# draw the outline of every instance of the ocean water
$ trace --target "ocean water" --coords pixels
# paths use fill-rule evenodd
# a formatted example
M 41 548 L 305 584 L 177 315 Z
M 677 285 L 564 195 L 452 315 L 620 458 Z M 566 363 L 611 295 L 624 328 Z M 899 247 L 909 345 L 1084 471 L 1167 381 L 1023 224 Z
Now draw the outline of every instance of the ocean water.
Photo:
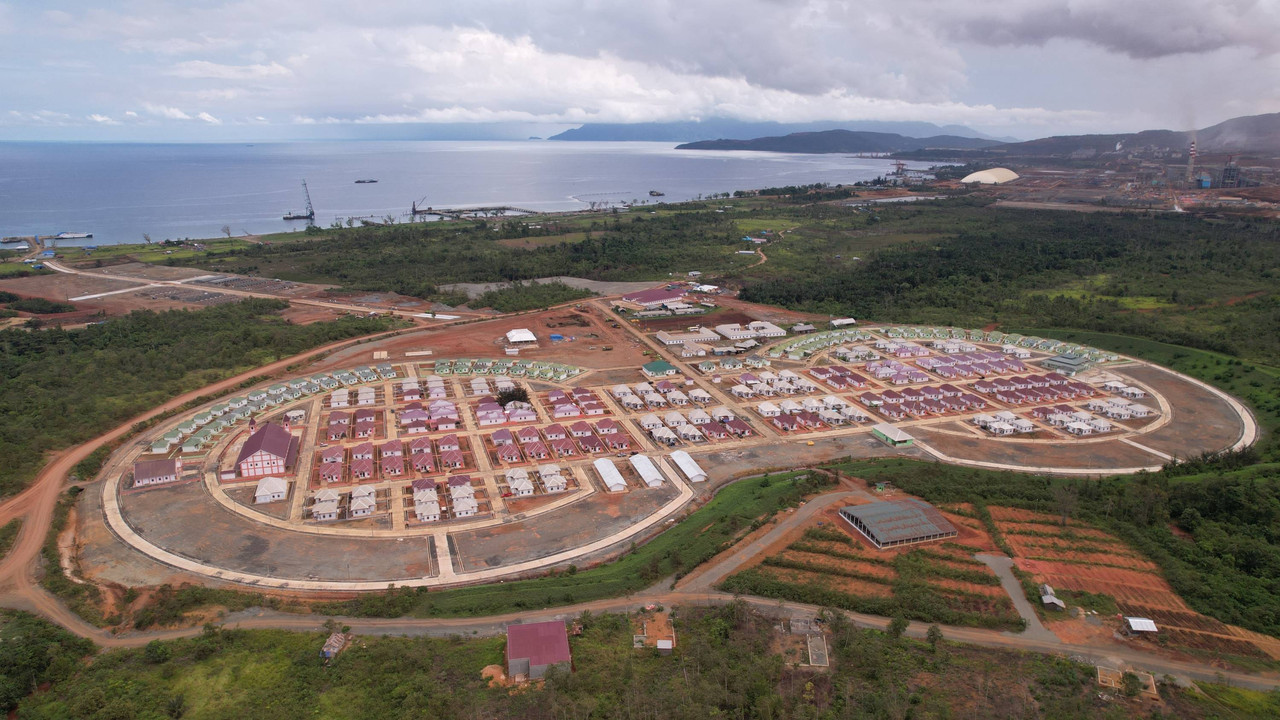
M 510 206 L 539 211 L 586 210 L 592 203 L 653 202 L 648 191 L 660 190 L 670 202 L 732 190 L 822 182 L 837 184 L 871 179 L 891 171 L 890 160 L 828 155 L 674 150 L 674 144 L 627 142 L 377 142 L 229 144 L 0 143 L 0 237 L 90 231 L 93 240 L 62 241 L 61 245 L 98 245 L 142 242 L 145 233 L 154 240 L 218 237 L 225 225 L 235 234 L 301 230 L 306 223 L 281 219 L 286 212 L 304 210 L 302 180 L 308 183 L 319 226 L 352 217 L 407 219 L 411 203 L 440 208 Z M 356 185 L 355 180 L 369 178 L 379 182 Z

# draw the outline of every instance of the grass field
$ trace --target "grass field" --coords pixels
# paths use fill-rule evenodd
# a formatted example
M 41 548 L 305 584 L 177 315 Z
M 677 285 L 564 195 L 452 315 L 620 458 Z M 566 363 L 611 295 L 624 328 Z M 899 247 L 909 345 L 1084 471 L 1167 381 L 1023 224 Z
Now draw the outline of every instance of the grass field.
M 163 264 L 167 262 L 200 257 L 213 250 L 224 251 L 248 248 L 251 244 L 241 238 L 203 241 L 206 250 L 198 250 L 190 245 L 165 245 L 161 243 L 98 246 L 95 250 L 89 251 L 70 247 L 58 249 L 66 262 L 80 264 L 126 260 L 150 263 Z
M 46 269 L 33 269 L 31 265 L 20 262 L 4 262 L 0 264 L 0 279 L 16 277 L 24 277 L 28 276 L 52 274 L 54 271 Z
M 370 594 L 348 601 L 317 606 L 318 611 L 334 614 L 395 617 L 407 614 L 421 617 L 485 615 L 521 609 L 550 607 L 624 595 L 648 587 L 661 578 L 684 573 L 705 562 L 780 509 L 792 506 L 805 496 L 829 487 L 830 480 L 805 472 L 795 472 L 742 480 L 720 490 L 711 501 L 665 532 L 613 562 L 580 572 L 573 568 L 551 576 L 492 585 L 429 592 L 419 589 L 395 589 L 383 594 Z

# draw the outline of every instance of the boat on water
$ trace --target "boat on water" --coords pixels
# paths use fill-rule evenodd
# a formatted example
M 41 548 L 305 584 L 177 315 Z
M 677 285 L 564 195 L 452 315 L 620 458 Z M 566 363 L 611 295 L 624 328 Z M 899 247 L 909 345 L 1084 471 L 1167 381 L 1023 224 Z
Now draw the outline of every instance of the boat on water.
M 376 183 L 379 181 L 376 179 L 359 179 L 355 180 L 355 184 L 369 184 Z
M 62 240 L 77 239 L 88 239 L 93 237 L 93 233 L 75 232 L 60 232 L 53 237 L 56 239 Z
M 284 215 L 283 219 L 287 221 L 294 220 L 301 220 L 314 221 L 315 214 L 305 179 L 302 183 L 304 189 L 304 193 L 306 205 L 306 213 L 295 213 L 291 211 Z
M 661 197 L 666 194 L 662 192 L 657 190 L 650 190 L 648 194 L 652 197 Z

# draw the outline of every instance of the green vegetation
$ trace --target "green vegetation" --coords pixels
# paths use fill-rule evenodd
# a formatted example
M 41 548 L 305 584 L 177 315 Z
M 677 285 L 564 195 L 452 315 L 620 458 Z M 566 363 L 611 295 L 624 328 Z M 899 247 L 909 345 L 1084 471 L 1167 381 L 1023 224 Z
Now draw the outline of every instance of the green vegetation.
M 80 330 L 0 330 L 0 451 L 0 497 L 19 491 L 46 461 L 45 453 L 79 443 L 173 396 L 200 387 L 243 370 L 326 343 L 379 331 L 393 326 L 389 319 L 349 317 L 310 325 L 293 325 L 277 315 L 288 305 L 282 301 L 250 300 L 196 311 L 137 312 Z
M 516 312 L 544 308 L 559 304 L 595 296 L 591 291 L 572 287 L 561 282 L 533 283 L 516 282 L 509 286 L 500 289 L 487 291 L 467 304 L 475 308 L 489 307 L 500 312 Z
M 172 626 L 181 624 L 186 613 L 196 609 L 217 606 L 224 608 L 231 613 L 253 607 L 263 607 L 286 610 L 291 608 L 278 597 L 223 588 L 214 588 L 197 585 L 184 584 L 176 588 L 166 583 L 156 589 L 148 603 L 136 612 L 133 618 L 133 628 L 141 630 L 156 626 Z
M 0 679 L 0 711 L 11 712 L 23 698 L 43 684 L 65 681 L 81 669 L 80 660 L 95 649 L 93 644 L 33 615 L 13 610 L 0 610 Z
M 41 586 L 62 601 L 67 607 L 89 623 L 101 626 L 109 624 L 100 611 L 98 604 L 101 599 L 101 592 L 95 584 L 75 582 L 65 574 L 62 566 L 58 543 L 58 537 L 66 527 L 71 510 L 83 488 L 73 485 L 60 498 L 55 508 L 45 540 L 41 548 L 41 555 L 43 562 L 43 575 L 40 581 Z
M 15 543 L 22 524 L 22 518 L 15 518 L 4 525 L 0 527 L 0 559 L 4 558 Z
M 1061 589 L 1055 589 L 1055 595 L 1069 606 L 1078 606 L 1087 610 L 1091 610 L 1105 616 L 1112 616 L 1118 613 L 1119 609 L 1114 598 L 1104 593 L 1092 593 L 1085 591 L 1077 591 Z
M 584 229 L 591 235 L 579 242 L 513 248 L 500 241 L 533 236 L 563 234 L 564 228 L 548 222 L 537 229 L 519 220 L 408 224 L 335 230 L 322 242 L 304 241 L 213 249 L 202 255 L 185 258 L 169 257 L 166 262 L 222 271 L 252 273 L 293 280 L 335 283 L 353 289 L 390 291 L 430 299 L 439 295 L 438 285 L 460 282 L 505 282 L 563 275 L 603 280 L 663 279 L 670 272 L 699 268 L 705 271 L 727 271 L 750 262 L 734 255 L 739 243 L 731 220 L 715 213 L 683 211 L 660 215 L 621 215 L 594 220 Z
M 1149 706 L 1133 700 L 1097 701 L 1092 667 L 1058 657 L 972 647 L 948 642 L 935 632 L 928 643 L 856 627 L 838 615 L 826 617 L 831 668 L 821 672 L 796 666 L 807 659 L 803 647 L 773 631 L 774 621 L 737 602 L 718 608 L 677 608 L 673 620 L 678 641 L 674 655 L 631 649 L 633 626 L 627 615 L 582 615 L 582 635 L 570 638 L 574 672 L 551 671 L 543 686 L 516 691 L 488 685 L 480 670 L 503 663 L 503 638 L 360 637 L 329 664 L 318 656 L 324 634 L 231 630 L 208 626 L 199 637 L 106 652 L 87 665 L 77 662 L 93 647 L 30 615 L 8 614 L 0 636 L 24 652 L 0 655 L 4 684 L 17 700 L 45 681 L 53 685 L 22 700 L 17 715 L 27 720 L 142 718 L 478 718 L 517 717 L 529 720 L 659 718 L 702 720 L 706 718 L 824 718 L 835 720 L 894 717 L 941 718 L 965 715 L 968 708 L 984 717 L 1127 718 L 1149 714 Z M 1280 706 L 1272 695 L 1202 684 L 1208 696 L 1162 684 L 1163 712 L 1182 718 L 1271 716 Z
M 1223 621 L 1272 635 L 1280 635 L 1280 465 L 1265 463 L 1238 467 L 1239 456 L 1200 460 L 1191 470 L 1177 465 L 1160 472 L 1100 480 L 1058 479 L 903 460 L 866 461 L 841 465 L 839 471 L 875 481 L 888 481 L 910 493 L 938 503 L 967 502 L 1025 508 L 1060 515 L 1065 503 L 1078 505 L 1074 516 L 1109 530 L 1156 563 L 1172 586 L 1195 610 Z M 1171 525 L 1190 535 L 1190 540 L 1173 534 Z M 1075 489 L 1073 493 L 1054 492 L 1062 487 Z
M 8 304 L 8 309 L 36 314 L 52 314 L 72 312 L 77 308 L 72 304 L 52 301 L 42 298 L 23 298 Z
M 742 480 L 719 491 L 711 501 L 650 542 L 637 547 L 617 561 L 579 572 L 572 566 L 566 571 L 548 577 L 442 591 L 406 588 L 393 589 L 381 594 L 367 594 L 351 600 L 315 606 L 317 611 L 338 615 L 395 617 L 408 614 L 421 617 L 477 616 L 530 608 L 550 607 L 624 595 L 646 588 L 665 576 L 682 575 L 715 555 L 780 509 L 793 506 L 802 498 L 831 486 L 831 479 L 811 473 L 790 473 Z
M 997 209 L 969 200 L 880 207 L 860 213 L 839 207 L 812 212 L 812 221 L 797 213 L 801 227 L 768 248 L 770 262 L 745 277 L 744 299 L 821 312 L 893 321 L 979 326 L 989 323 L 1112 331 L 1257 359 L 1280 355 L 1280 333 L 1259 331 L 1274 326 L 1280 307 L 1275 291 L 1280 290 L 1280 224 L 1263 220 L 1212 221 L 1176 214 L 1123 214 Z M 869 235 L 924 233 L 924 237 L 881 248 L 859 261 L 851 258 Z M 1082 288 L 1081 278 L 1101 278 Z
M 30 264 L 19 262 L 0 262 L 0 279 L 9 279 L 52 274 L 55 272 L 46 268 L 36 269 Z

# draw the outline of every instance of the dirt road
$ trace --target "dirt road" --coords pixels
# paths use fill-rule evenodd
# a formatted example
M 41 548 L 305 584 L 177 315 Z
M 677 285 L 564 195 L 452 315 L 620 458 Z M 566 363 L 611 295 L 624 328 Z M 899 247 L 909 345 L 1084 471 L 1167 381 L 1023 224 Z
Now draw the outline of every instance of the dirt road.
M 222 287 L 218 287 L 218 293 L 240 297 L 250 297 L 281 300 L 294 304 L 316 307 L 343 312 L 349 312 L 364 315 L 371 312 L 370 307 L 307 298 L 287 297 L 272 294 Z M 130 276 L 116 275 L 104 272 L 88 272 L 47 259 L 44 264 L 49 268 L 61 273 L 96 278 L 103 278 L 133 283 L 138 286 L 111 292 L 122 293 L 149 287 L 164 286 L 190 288 L 189 283 L 179 280 L 146 280 Z M 423 319 L 417 317 L 419 310 L 412 311 L 383 308 L 377 311 L 416 321 Z M 476 317 L 477 313 L 456 313 L 470 317 Z
M 50 524 L 54 508 L 66 478 L 77 464 L 101 445 L 113 442 L 129 433 L 135 424 L 176 408 L 199 397 L 231 389 L 253 376 L 276 374 L 296 363 L 302 362 L 321 354 L 345 348 L 367 340 L 388 336 L 401 331 L 395 330 L 353 340 L 340 341 L 254 369 L 174 398 L 85 443 L 57 453 L 26 490 L 0 505 L 0 525 L 16 517 L 25 518 L 17 541 L 0 563 L 0 590 L 9 595 L 24 596 L 40 608 L 39 613 L 59 620 L 59 610 L 67 617 L 67 610 L 43 592 L 32 592 L 31 571 Z
M 672 591 L 669 579 L 634 595 L 547 609 L 515 612 L 476 618 L 392 619 L 340 617 L 336 619 L 357 634 L 425 636 L 498 635 L 510 624 L 573 618 L 588 610 L 593 613 L 633 611 L 652 603 L 670 606 L 719 605 L 739 598 L 759 611 L 776 616 L 814 615 L 822 609 L 813 605 L 751 597 L 736 598 L 711 587 L 748 561 L 765 546 L 809 520 L 813 514 L 858 492 L 838 490 L 807 502 L 803 508 L 780 519 L 774 528 L 756 541 L 729 549 L 686 587 Z M 1170 674 L 1196 681 L 1219 682 L 1265 691 L 1280 687 L 1280 679 L 1273 674 L 1267 676 L 1220 670 L 1206 664 L 1181 662 L 1118 646 L 1096 647 L 1066 643 L 1051 636 L 1039 637 L 977 628 L 942 626 L 944 638 L 986 647 L 1065 655 L 1082 662 L 1113 665 L 1126 664 L 1157 674 Z M 123 632 L 116 634 L 86 624 L 40 588 L 27 585 L 18 593 L 0 594 L 0 604 L 38 613 L 105 648 L 140 647 L 155 639 L 173 639 L 198 635 L 202 628 Z M 249 629 L 281 629 L 306 632 L 319 632 L 326 617 L 253 609 L 227 616 L 222 623 L 227 627 Z M 884 629 L 889 625 L 889 618 L 844 612 L 857 626 Z M 929 625 L 913 621 L 905 634 L 917 638 L 925 638 Z
M 0 522 L 23 516 L 24 524 L 14 548 L 0 563 L 0 605 L 26 610 L 43 616 L 103 647 L 138 647 L 152 640 L 194 636 L 201 631 L 197 628 L 113 634 L 86 623 L 34 583 L 32 571 L 65 478 L 74 466 L 97 447 L 126 435 L 134 424 L 179 406 L 195 398 L 234 387 L 251 376 L 275 374 L 315 356 L 396 332 L 391 331 L 366 338 L 339 342 L 258 368 L 171 400 L 86 443 L 55 455 L 29 488 L 0 506 Z M 561 607 L 476 618 L 424 619 L 392 619 L 338 618 L 359 634 L 440 635 L 501 632 L 510 623 L 573 617 L 584 611 L 617 612 L 633 610 L 646 604 L 687 605 L 721 604 L 734 598 L 712 588 L 769 544 L 825 508 L 850 496 L 845 488 L 813 499 L 798 511 L 784 516 L 762 538 L 727 550 L 681 589 L 669 590 L 669 580 L 635 595 Z M 1177 661 L 1110 644 L 1100 647 L 1073 644 L 1042 636 L 1038 637 L 982 629 L 944 626 L 943 633 L 949 639 L 989 647 L 1068 655 L 1083 662 L 1132 665 L 1158 674 L 1172 674 L 1194 680 L 1220 682 L 1262 690 L 1280 687 L 1280 677 L 1223 671 L 1206 664 Z M 317 616 L 289 615 L 261 610 L 234 614 L 224 620 L 227 627 L 274 628 L 301 631 L 319 631 L 323 619 Z M 751 597 L 742 599 L 763 612 L 789 614 L 816 614 L 817 606 Z M 844 613 L 860 626 L 885 628 L 889 619 L 848 612 Z M 913 622 L 906 633 L 913 637 L 924 637 L 928 626 Z M 642 334 L 641 339 L 661 357 L 670 355 Z

